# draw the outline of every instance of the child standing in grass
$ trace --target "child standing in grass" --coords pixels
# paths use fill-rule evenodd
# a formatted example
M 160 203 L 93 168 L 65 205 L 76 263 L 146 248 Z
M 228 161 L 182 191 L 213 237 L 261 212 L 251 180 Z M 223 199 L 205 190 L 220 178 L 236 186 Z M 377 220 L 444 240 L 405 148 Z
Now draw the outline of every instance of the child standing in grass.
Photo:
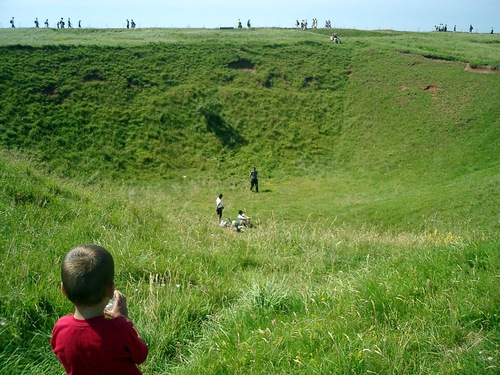
M 216 210 L 218 218 L 218 222 L 220 225 L 222 218 L 223 210 L 224 208 L 222 199 L 223 195 L 222 194 L 218 194 L 220 195 L 216 198 Z
M 52 349 L 68 374 L 73 375 L 83 374 L 87 375 L 98 374 L 141 374 L 136 365 L 145 361 L 148 353 L 148 347 L 138 334 L 128 316 L 128 310 L 125 296 L 120 292 L 114 290 L 114 262 L 110 253 L 102 247 L 95 245 L 83 245 L 74 248 L 67 253 L 61 265 L 62 293 L 75 305 L 75 312 L 59 319 L 53 329 L 51 340 Z M 115 303 L 111 310 L 105 309 L 108 302 L 114 296 Z

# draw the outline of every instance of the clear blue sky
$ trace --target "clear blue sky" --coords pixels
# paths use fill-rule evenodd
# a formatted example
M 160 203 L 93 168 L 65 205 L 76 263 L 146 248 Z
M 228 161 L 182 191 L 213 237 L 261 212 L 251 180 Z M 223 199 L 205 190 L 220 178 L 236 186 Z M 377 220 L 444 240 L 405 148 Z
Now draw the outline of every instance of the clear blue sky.
M 431 31 L 436 24 L 447 24 L 450 30 L 457 24 L 457 31 L 467 31 L 471 23 L 477 32 L 488 33 L 493 26 L 495 33 L 500 31 L 500 0 L 0 0 L 0 27 L 8 29 L 10 18 L 15 17 L 15 27 L 34 27 L 34 20 L 37 16 L 42 26 L 47 17 L 52 28 L 62 16 L 66 22 L 69 17 L 75 27 L 80 19 L 83 27 L 106 28 L 124 28 L 126 19 L 134 19 L 138 27 L 171 27 L 218 28 L 222 26 L 235 26 L 239 18 L 245 26 L 249 18 L 254 27 L 293 27 L 296 19 L 300 20 L 307 19 L 310 25 L 313 18 L 318 18 L 319 27 L 324 27 L 325 20 L 330 19 L 334 28 L 353 28 L 366 30 L 383 29 L 391 29 L 405 31 Z

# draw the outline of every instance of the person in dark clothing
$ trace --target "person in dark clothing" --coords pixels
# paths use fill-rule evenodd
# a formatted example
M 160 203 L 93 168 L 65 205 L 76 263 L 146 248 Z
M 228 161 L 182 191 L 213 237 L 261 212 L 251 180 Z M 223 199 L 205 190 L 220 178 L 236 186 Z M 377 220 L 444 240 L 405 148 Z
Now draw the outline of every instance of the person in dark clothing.
M 252 171 L 250 173 L 250 183 L 251 185 L 250 190 L 254 191 L 253 190 L 254 186 L 258 194 L 258 173 L 255 167 L 254 167 Z

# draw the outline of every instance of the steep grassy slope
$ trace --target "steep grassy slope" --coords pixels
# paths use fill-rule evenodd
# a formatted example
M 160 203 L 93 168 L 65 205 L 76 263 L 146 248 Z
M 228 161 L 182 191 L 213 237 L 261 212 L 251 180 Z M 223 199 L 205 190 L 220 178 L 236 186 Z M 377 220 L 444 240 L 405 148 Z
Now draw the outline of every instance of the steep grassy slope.
M 4 30 L 0 35 L 5 47 L 1 47 L 0 142 L 6 147 L 31 152 L 59 175 L 83 178 L 89 181 L 114 179 L 143 182 L 166 179 L 182 180 L 182 176 L 228 186 L 240 186 L 250 167 L 256 164 L 265 180 L 312 177 L 325 179 L 304 187 L 311 209 L 350 222 L 358 220 L 391 224 L 405 222 L 411 227 L 436 215 L 448 222 L 458 220 L 482 227 L 497 224 L 498 178 L 500 126 L 500 108 L 498 104 L 499 75 L 474 73 L 464 70 L 465 64 L 499 66 L 498 36 L 452 34 L 342 31 L 343 45 L 329 43 L 327 30 L 306 33 L 293 30 L 220 31 L 216 30 L 164 30 L 152 29 L 129 33 L 123 30 L 72 30 L 62 34 L 51 30 Z
M 44 159 L 61 172 L 71 174 L 71 169 L 77 167 L 81 173 L 91 174 L 95 169 L 113 171 L 123 176 L 143 169 L 146 175 L 160 174 L 169 175 L 172 170 L 195 169 L 214 171 L 221 157 L 240 159 L 251 157 L 254 161 L 268 160 L 271 169 L 295 162 L 292 152 L 301 148 L 303 155 L 326 154 L 332 116 L 342 99 L 334 91 L 343 87 L 342 66 L 316 73 L 318 65 L 327 67 L 328 57 L 325 50 L 317 57 L 318 46 L 298 45 L 253 48 L 222 44 L 188 46 L 162 45 L 123 49 L 111 47 L 48 48 L 31 50 L 12 48 L 8 53 L 4 68 L 3 121 L 7 126 L 2 139 L 5 145 L 40 150 Z M 257 74 L 229 68 L 228 64 L 244 60 L 258 67 Z M 297 65 L 305 66 L 299 75 L 296 70 Z M 322 123 L 320 130 L 313 125 L 316 120 Z M 320 95 L 328 89 L 333 91 L 331 95 Z M 295 58 L 297 48 L 304 55 Z M 317 120 L 311 108 L 321 114 Z M 20 73 L 16 64 L 24 65 Z M 309 127 L 307 134 L 300 134 Z M 291 56 L 283 60 L 279 56 Z
M 123 178 L 140 173 L 146 178 L 199 172 L 209 174 L 222 169 L 226 174 L 241 173 L 240 166 L 257 164 L 271 176 L 279 170 L 301 175 L 303 171 L 364 166 L 366 170 L 404 172 L 425 166 L 427 170 L 460 169 L 496 161 L 493 150 L 497 149 L 499 112 L 495 99 L 499 75 L 476 75 L 463 71 L 463 63 L 431 61 L 408 53 L 411 40 L 396 33 L 365 34 L 356 32 L 341 45 L 331 45 L 324 34 L 272 30 L 246 34 L 199 31 L 194 35 L 163 32 L 172 39 L 166 43 L 141 44 L 126 48 L 118 46 L 59 46 L 23 47 L 15 45 L 2 48 L 1 104 L 2 142 L 5 146 L 38 151 L 41 159 L 48 162 L 51 168 L 67 175 L 99 173 Z M 96 31 L 78 31 L 70 42 L 95 36 Z M 106 38 L 125 35 L 117 31 L 105 33 L 97 43 L 106 44 Z M 427 47 L 429 51 L 448 46 L 440 39 Z M 455 50 L 445 49 L 442 55 L 462 58 Z M 275 34 L 288 36 L 277 40 Z

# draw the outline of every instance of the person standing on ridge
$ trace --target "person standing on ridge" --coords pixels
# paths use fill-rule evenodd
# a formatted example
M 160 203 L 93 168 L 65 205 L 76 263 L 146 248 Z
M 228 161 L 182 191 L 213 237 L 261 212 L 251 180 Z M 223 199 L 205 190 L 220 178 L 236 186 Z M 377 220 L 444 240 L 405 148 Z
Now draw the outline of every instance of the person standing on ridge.
M 252 171 L 250 173 L 250 186 L 251 184 L 250 190 L 253 191 L 253 187 L 255 186 L 257 194 L 258 192 L 258 173 L 255 167 L 254 167 Z

